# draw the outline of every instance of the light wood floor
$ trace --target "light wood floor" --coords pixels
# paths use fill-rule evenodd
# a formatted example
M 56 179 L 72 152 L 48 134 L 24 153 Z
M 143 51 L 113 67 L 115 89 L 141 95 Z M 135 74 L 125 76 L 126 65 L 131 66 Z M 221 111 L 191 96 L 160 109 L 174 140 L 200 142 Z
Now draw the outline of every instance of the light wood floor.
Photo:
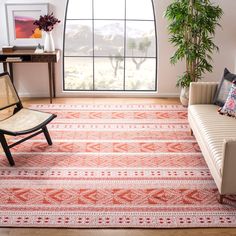
M 75 103 L 82 104 L 100 104 L 108 103 L 128 104 L 146 104 L 144 103 L 151 104 L 180 104 L 179 99 L 175 98 L 125 98 L 55 98 L 57 99 L 53 99 L 53 103 L 62 104 L 77 104 Z M 35 103 L 49 103 L 49 99 L 45 98 L 42 99 L 38 98 L 31 99 L 29 98 L 24 98 L 22 99 L 25 105 Z
M 229 228 L 219 229 L 215 228 L 207 229 L 158 229 L 118 229 L 48 229 L 18 228 L 0 228 L 0 236 L 191 236 L 231 236 L 236 235 L 236 228 L 231 229 Z M 131 104 L 129 103 L 137 104 L 141 103 L 142 104 L 146 103 L 159 104 L 179 104 L 179 99 L 165 99 L 143 98 L 57 98 L 52 102 L 61 104 L 68 103 L 68 104 L 75 103 L 86 103 L 93 104 L 116 103 Z M 26 106 L 33 103 L 47 103 L 50 101 L 47 99 L 23 99 L 25 107 Z

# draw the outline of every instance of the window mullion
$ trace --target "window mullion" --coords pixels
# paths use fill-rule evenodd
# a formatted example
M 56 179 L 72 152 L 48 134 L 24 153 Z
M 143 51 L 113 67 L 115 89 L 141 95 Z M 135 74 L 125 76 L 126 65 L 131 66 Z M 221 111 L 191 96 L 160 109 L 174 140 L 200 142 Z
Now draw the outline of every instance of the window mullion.
M 125 1 L 125 10 L 124 8 L 125 12 L 124 27 L 124 76 L 123 89 L 125 92 L 126 88 L 126 0 Z
M 92 52 L 93 50 L 93 91 L 95 91 L 95 62 L 94 53 L 95 55 L 94 50 L 94 45 L 95 47 L 94 42 L 94 37 L 95 39 L 94 32 L 94 0 L 92 0 L 92 40 L 93 46 L 92 44 L 93 49 Z

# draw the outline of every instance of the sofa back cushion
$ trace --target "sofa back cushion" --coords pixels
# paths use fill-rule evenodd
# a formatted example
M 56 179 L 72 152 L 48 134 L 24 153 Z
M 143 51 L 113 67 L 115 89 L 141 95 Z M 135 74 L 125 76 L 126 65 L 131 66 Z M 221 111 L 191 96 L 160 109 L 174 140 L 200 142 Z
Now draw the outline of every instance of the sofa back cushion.
M 236 79 L 236 75 L 232 73 L 226 68 L 224 70 L 224 74 L 215 96 L 214 100 L 214 104 L 218 105 L 219 106 L 223 107 L 228 97 L 228 95 L 232 86 L 232 82 Z

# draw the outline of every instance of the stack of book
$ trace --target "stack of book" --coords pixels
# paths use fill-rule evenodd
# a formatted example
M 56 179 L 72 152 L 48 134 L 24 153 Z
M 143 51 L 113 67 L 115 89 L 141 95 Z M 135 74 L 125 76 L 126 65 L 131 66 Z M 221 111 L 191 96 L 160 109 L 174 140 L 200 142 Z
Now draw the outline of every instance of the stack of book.
M 22 61 L 22 58 L 20 57 L 7 57 L 6 60 L 6 62 L 17 62 Z

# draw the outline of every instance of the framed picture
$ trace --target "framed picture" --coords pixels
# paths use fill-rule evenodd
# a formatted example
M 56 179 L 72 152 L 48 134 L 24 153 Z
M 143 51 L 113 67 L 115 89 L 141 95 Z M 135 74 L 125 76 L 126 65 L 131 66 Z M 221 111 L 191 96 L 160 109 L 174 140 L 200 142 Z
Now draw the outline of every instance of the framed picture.
M 8 29 L 8 41 L 9 45 L 16 46 L 37 46 L 38 43 L 43 44 L 43 36 L 42 31 L 37 28 L 38 27 L 32 24 L 35 20 L 39 19 L 40 15 L 48 14 L 48 3 L 44 3 L 40 4 L 6 4 L 7 27 Z

